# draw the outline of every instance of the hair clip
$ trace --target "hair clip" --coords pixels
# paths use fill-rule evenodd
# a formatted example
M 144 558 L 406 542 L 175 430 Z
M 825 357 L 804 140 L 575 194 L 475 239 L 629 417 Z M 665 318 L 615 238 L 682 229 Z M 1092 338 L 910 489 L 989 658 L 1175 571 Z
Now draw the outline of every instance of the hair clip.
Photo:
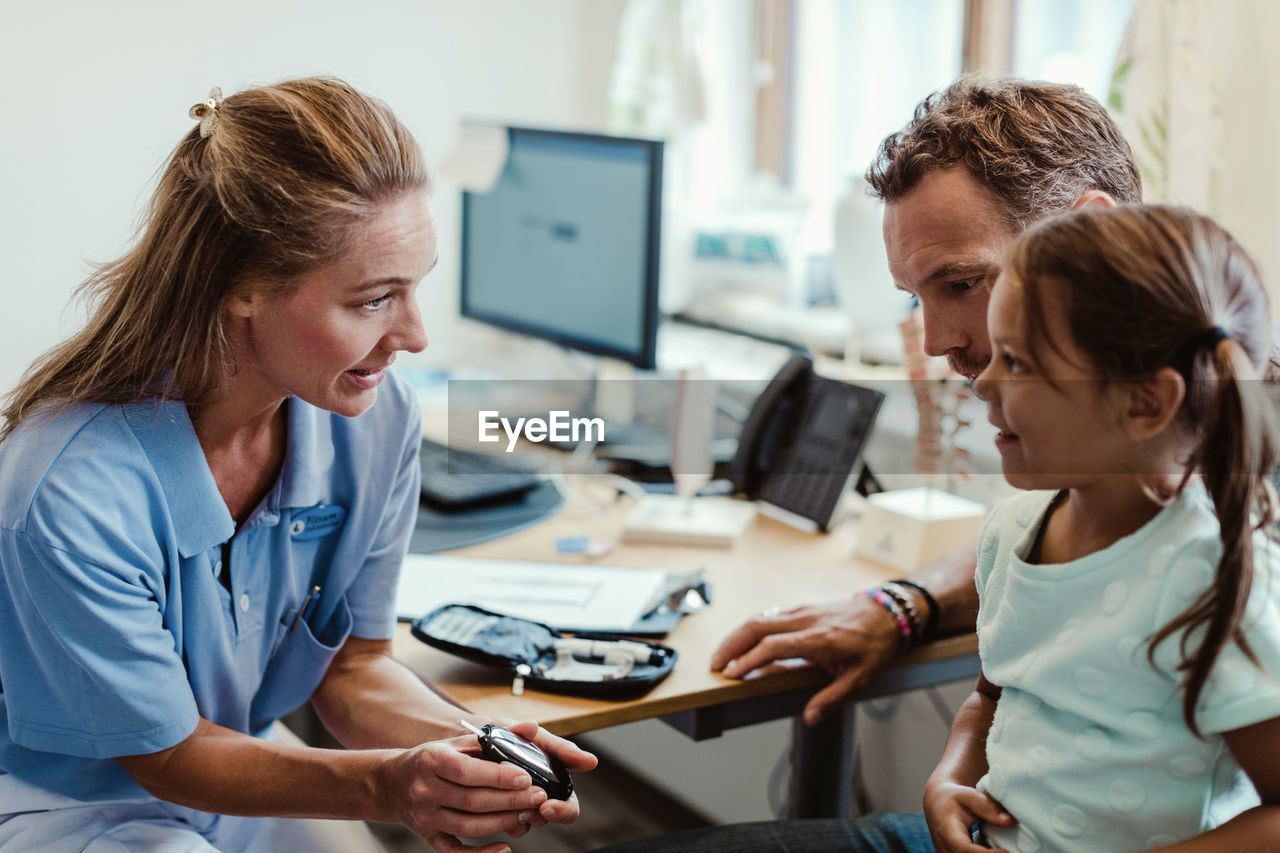
M 213 132 L 218 120 L 218 112 L 223 100 L 223 95 L 220 87 L 215 86 L 210 91 L 207 100 L 192 106 L 189 111 L 189 118 L 200 121 L 200 138 L 207 138 Z

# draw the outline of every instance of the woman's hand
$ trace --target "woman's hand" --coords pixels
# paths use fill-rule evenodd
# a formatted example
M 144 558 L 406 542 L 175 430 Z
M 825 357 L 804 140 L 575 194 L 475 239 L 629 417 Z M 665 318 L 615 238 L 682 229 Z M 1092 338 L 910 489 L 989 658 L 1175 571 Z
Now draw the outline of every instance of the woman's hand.
M 971 828 L 974 823 L 982 821 L 1003 827 L 1013 826 L 1014 818 L 989 796 L 976 788 L 949 781 L 934 780 L 926 786 L 924 798 L 924 812 L 936 850 L 940 853 L 985 853 L 990 849 L 974 843 L 971 837 Z
M 387 805 L 382 819 L 403 824 L 439 853 L 476 853 L 503 853 L 509 846 L 497 842 L 477 849 L 462 844 L 460 839 L 502 833 L 521 836 L 539 816 L 539 809 L 547 800 L 544 790 L 532 786 L 529 774 L 513 765 L 496 763 L 480 758 L 477 740 L 472 734 L 430 742 L 394 755 L 384 764 L 378 779 L 378 799 Z
M 545 752 L 558 758 L 571 773 L 584 772 L 594 769 L 598 763 L 596 756 L 580 748 L 571 742 L 545 731 L 534 722 L 522 722 L 505 725 L 513 732 L 540 747 Z M 575 793 L 566 801 L 548 799 L 539 806 L 539 813 L 532 822 L 532 826 L 540 826 L 546 823 L 572 823 L 579 816 L 579 802 Z
M 460 840 L 502 832 L 518 838 L 533 826 L 574 821 L 580 812 L 576 795 L 565 801 L 549 800 L 543 790 L 532 785 L 528 773 L 510 764 L 500 764 L 481 758 L 477 737 L 466 734 L 450 739 L 430 742 L 406 751 L 389 760 L 379 781 L 389 812 L 387 819 L 404 824 L 439 853 L 480 850 L 484 853 L 500 853 L 508 848 L 500 842 L 476 848 L 463 845 Z M 594 769 L 598 759 L 569 742 L 540 729 L 536 723 L 524 722 L 507 727 L 560 759 L 571 772 Z

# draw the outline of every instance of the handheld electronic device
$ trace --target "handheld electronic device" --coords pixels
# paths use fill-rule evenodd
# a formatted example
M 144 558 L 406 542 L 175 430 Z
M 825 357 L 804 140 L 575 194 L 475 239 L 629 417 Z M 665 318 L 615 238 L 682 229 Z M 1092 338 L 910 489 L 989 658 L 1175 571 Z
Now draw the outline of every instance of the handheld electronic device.
M 489 724 L 480 729 L 464 720 L 460 724 L 477 735 L 482 754 L 485 759 L 499 763 L 510 762 L 529 773 L 533 785 L 542 788 L 550 799 L 567 800 L 573 793 L 572 781 L 569 773 L 561 761 L 546 753 L 542 749 L 505 728 Z

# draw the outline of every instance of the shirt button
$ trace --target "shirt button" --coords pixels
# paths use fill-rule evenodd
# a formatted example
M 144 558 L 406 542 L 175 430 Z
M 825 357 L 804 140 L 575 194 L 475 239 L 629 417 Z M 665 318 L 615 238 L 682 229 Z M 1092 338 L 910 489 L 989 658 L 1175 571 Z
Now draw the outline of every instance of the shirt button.
M 242 612 L 248 612 L 250 605 L 250 600 L 248 594 L 242 594 L 239 601 L 240 608 Z
M 216 577 L 221 575 L 223 568 L 223 563 L 221 560 L 217 560 L 213 567 L 213 572 Z

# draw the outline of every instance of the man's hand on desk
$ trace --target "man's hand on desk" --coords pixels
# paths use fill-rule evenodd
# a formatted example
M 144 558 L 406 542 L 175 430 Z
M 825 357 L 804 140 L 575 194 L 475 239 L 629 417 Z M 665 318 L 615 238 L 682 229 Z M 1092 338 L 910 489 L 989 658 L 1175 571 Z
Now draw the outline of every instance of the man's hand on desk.
M 761 614 L 753 617 L 727 637 L 711 658 L 711 668 L 733 678 L 740 678 L 771 663 L 792 658 L 803 658 L 833 675 L 832 682 L 812 697 L 805 707 L 804 720 L 807 725 L 816 724 L 892 658 L 899 649 L 898 627 L 883 607 L 864 595 L 844 601 L 827 604 L 801 606 L 775 614 Z

